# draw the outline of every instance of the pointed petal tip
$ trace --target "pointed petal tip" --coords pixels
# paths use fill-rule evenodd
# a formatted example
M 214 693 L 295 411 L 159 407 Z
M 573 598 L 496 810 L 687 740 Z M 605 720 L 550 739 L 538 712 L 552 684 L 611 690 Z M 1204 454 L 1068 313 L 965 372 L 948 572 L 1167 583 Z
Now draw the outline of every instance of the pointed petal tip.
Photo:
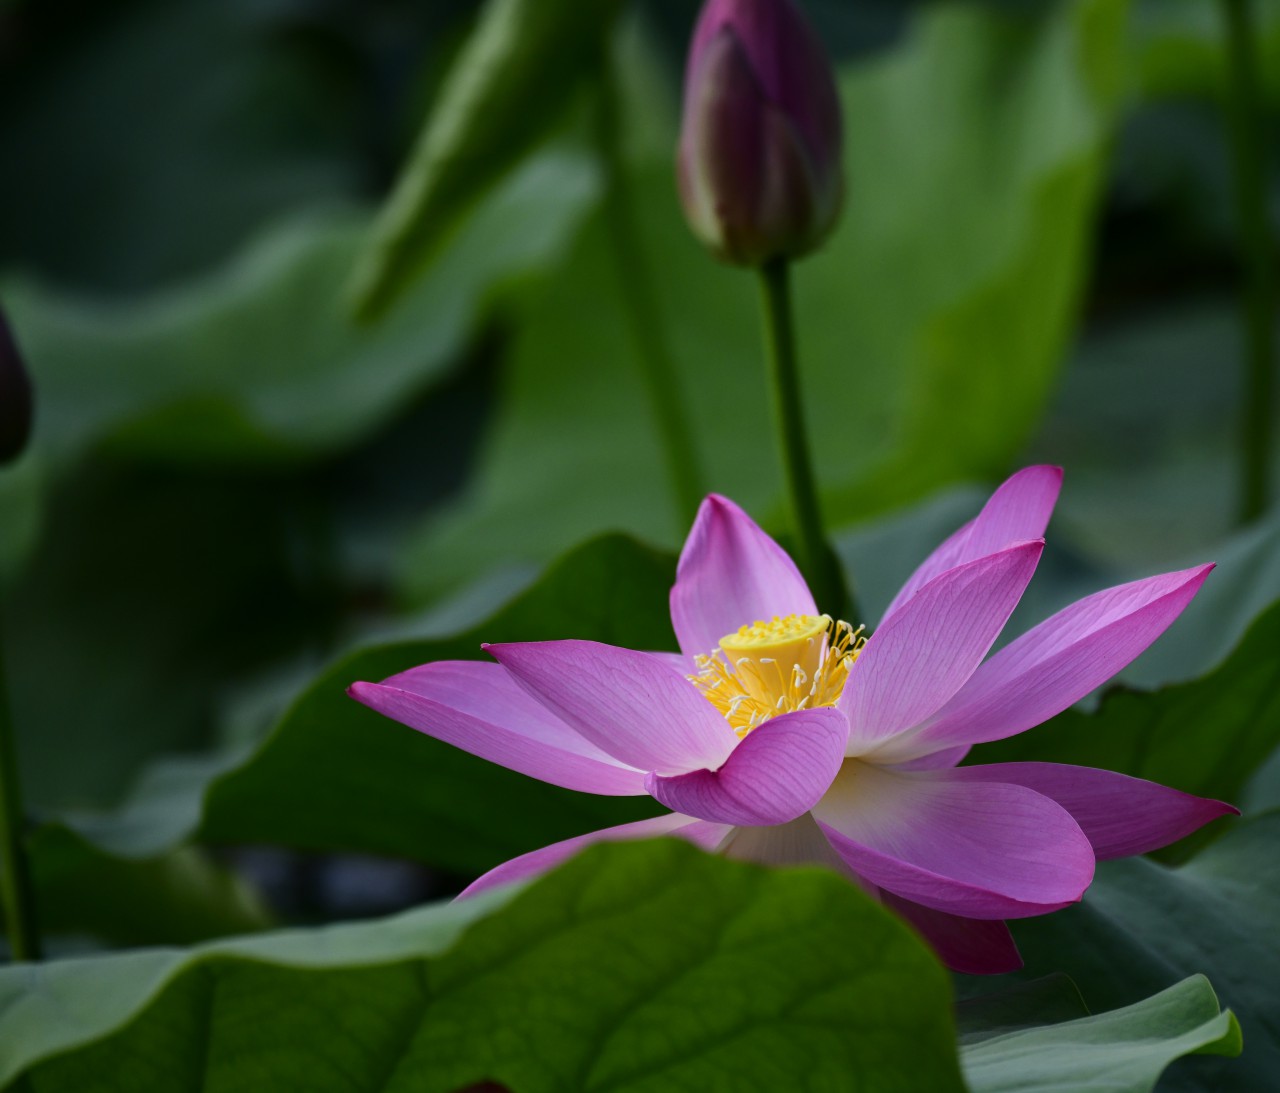
M 1190 587 L 1192 591 L 1192 597 L 1196 595 L 1209 575 L 1217 566 L 1217 562 L 1208 562 L 1179 571 L 1174 571 L 1168 576 L 1177 576 L 1183 578 L 1182 587 Z
M 1011 489 L 1017 484 L 1025 484 L 1029 480 L 1039 480 L 1042 486 L 1052 494 L 1055 501 L 1060 491 L 1064 476 L 1064 468 L 1056 464 L 1044 463 L 1029 465 L 1018 470 L 1007 477 L 996 490 L 995 494 Z
M 683 654 L 690 657 L 711 652 L 723 635 L 757 619 L 790 614 L 818 614 L 814 598 L 793 560 L 739 505 L 723 495 L 712 493 L 704 499 L 683 546 L 670 595 L 671 619 Z
M 959 569 L 966 565 L 974 565 L 987 559 L 1018 554 L 1040 555 L 1043 551 L 1047 542 L 1044 537 L 1013 540 L 990 554 L 965 563 L 954 568 Z M 945 572 L 938 576 L 946 576 Z
M 699 516 L 704 511 L 719 510 L 740 512 L 744 510 L 728 496 L 713 492 L 706 495 L 699 506 Z

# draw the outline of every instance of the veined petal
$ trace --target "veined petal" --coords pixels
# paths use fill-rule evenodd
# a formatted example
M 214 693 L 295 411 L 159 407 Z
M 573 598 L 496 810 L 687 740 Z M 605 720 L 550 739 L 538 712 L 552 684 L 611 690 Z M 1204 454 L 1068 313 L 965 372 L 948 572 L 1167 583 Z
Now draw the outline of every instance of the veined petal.
M 987 919 L 1025 917 L 1059 909 L 1079 900 L 1094 875 L 1094 856 L 1089 841 L 1066 810 L 1049 798 L 1022 786 L 955 779 L 953 770 L 897 774 L 861 762 L 846 762 L 839 777 L 813 812 L 833 846 L 850 867 L 872 883 L 907 900 L 962 917 Z
M 969 745 L 962 745 L 957 747 L 945 749 L 892 765 L 894 770 L 903 771 L 913 771 L 943 769 L 956 767 L 967 755 L 971 749 Z
M 682 551 L 675 584 L 670 595 L 672 622 L 682 651 L 688 657 L 712 653 L 724 636 L 744 625 L 790 614 L 815 615 L 819 612 L 808 587 L 791 558 L 733 502 L 716 494 L 705 498 Z
M 948 968 L 961 973 L 979 975 L 1008 973 L 1017 970 L 1024 964 L 1006 923 L 998 919 L 972 919 L 950 914 L 906 900 L 890 892 L 882 891 L 881 900 L 908 921 L 929 943 Z
M 670 835 L 683 838 L 708 851 L 715 850 L 729 829 L 726 825 L 709 824 L 690 817 L 674 813 L 597 831 L 563 841 L 520 856 L 503 863 L 483 875 L 466 888 L 457 898 L 461 899 L 473 896 L 490 888 L 540 875 L 571 857 L 581 849 L 598 842 L 631 840 Z
M 793 712 L 772 718 L 751 731 L 718 769 L 705 769 L 672 777 L 649 774 L 645 788 L 661 803 L 677 811 L 709 821 L 748 826 L 784 824 L 806 813 L 824 794 L 841 766 L 848 723 L 837 709 L 828 707 Z
M 1091 843 L 1098 861 L 1144 853 L 1169 845 L 1222 815 L 1239 814 L 1239 810 L 1225 802 L 1193 796 L 1160 784 L 1106 770 L 1055 763 L 1025 762 L 962 767 L 952 772 L 954 779 L 1022 785 L 1056 801 L 1071 814 Z
M 1043 538 L 1061 487 L 1062 469 L 1055 466 L 1040 465 L 1025 468 L 1011 476 L 995 491 L 978 516 L 961 527 L 932 552 L 910 577 L 886 610 L 882 624 L 927 583 L 946 570 L 1003 549 L 1015 542 Z
M 665 663 L 679 674 L 686 676 L 697 673 L 697 666 L 692 660 L 679 653 L 673 653 L 662 651 L 656 651 L 649 654 Z
M 621 763 L 647 771 L 673 775 L 722 764 L 738 741 L 732 729 L 700 692 L 663 657 L 588 641 L 556 641 L 486 645 L 487 649 L 527 691 L 591 743 Z
M 347 690 L 351 697 L 378 712 L 472 754 L 549 783 L 571 789 L 606 795 L 638 795 L 644 793 L 644 771 L 625 765 L 596 747 L 526 692 L 500 665 L 484 662 L 446 661 L 424 665 L 391 677 L 381 683 L 356 682 Z
M 1198 591 L 1213 566 L 1205 565 L 1113 587 L 1075 602 L 1006 646 L 978 668 L 966 685 L 916 733 L 895 741 L 875 755 L 877 762 L 897 762 L 944 748 L 1005 738 L 1042 723 L 1092 691 L 1137 657 L 1174 621 Z
M 1043 549 L 1043 542 L 1030 540 L 949 569 L 925 585 L 872 635 L 851 669 L 838 705 L 850 718 L 849 755 L 864 754 L 938 711 L 968 680 L 994 642 L 1027 586 Z

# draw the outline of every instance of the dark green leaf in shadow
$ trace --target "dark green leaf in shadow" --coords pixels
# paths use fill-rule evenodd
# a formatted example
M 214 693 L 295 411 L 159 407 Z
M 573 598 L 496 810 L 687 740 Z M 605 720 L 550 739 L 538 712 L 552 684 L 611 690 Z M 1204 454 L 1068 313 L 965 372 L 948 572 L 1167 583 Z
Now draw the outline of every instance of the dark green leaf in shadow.
M 350 200 L 360 189 L 365 149 L 352 138 L 360 88 L 298 47 L 297 39 L 278 32 L 279 14 L 263 16 L 266 5 L 194 0 L 183 4 L 140 3 L 14 18 L 6 31 L 6 64 L 0 72 L 0 119 L 9 169 L 0 174 L 0 229 L 3 257 L 80 287 L 94 286 L 114 293 L 144 290 L 219 263 L 275 218 Z
M 27 806 L 37 817 L 66 808 L 110 807 L 120 800 L 143 763 L 156 755 L 206 748 L 214 735 L 217 710 L 228 681 L 314 645 L 326 614 L 301 577 L 296 529 L 299 499 L 296 484 L 284 476 L 203 475 L 123 463 L 100 455 L 68 477 L 49 499 L 41 545 L 7 599 L 3 618 L 12 709 Z
M 997 980 L 998 985 L 979 994 L 959 1001 L 955 1008 L 958 1036 L 962 1044 L 974 1043 L 1012 1031 L 1064 1022 L 1090 1015 L 1078 989 L 1068 976 L 1056 973 L 1035 980 L 1010 983 L 1006 980 Z M 966 977 L 960 977 L 962 987 Z
M 1179 1063 L 1160 1088 L 1205 1090 L 1270 1088 L 1280 1067 L 1280 1028 L 1276 1023 L 1276 983 L 1280 982 L 1280 951 L 1275 942 L 1275 923 L 1280 920 L 1280 813 L 1272 812 L 1241 823 L 1182 867 L 1170 868 L 1141 857 L 1102 863 L 1081 905 L 1057 913 L 1011 924 L 1030 977 L 1060 971 L 1072 977 L 1093 1012 L 1133 1004 L 1198 972 L 1208 976 L 1222 1000 L 1237 1016 L 1248 1047 L 1239 1063 L 1199 1058 Z
M 716 1089 L 771 1092 L 800 1085 L 834 1091 L 961 1090 L 944 972 L 902 923 L 832 873 L 811 869 L 776 872 L 708 856 L 671 840 L 596 848 L 518 894 L 421 909 L 384 922 L 262 936 L 186 951 L 155 951 L 0 970 L 0 1042 L 6 1045 L 0 1082 L 24 1075 L 39 1093 L 127 1088 L 137 1093 L 205 1086 L 325 1092 L 389 1090 L 448 1093 L 488 1080 L 522 1093 L 625 1090 L 636 1093 Z
M 275 842 L 304 848 L 349 850 L 411 858 L 462 873 L 476 873 L 517 854 L 582 832 L 655 814 L 659 809 L 649 798 L 605 798 L 558 789 L 484 761 L 373 713 L 347 697 L 344 689 L 356 680 L 377 680 L 431 660 L 482 657 L 481 642 L 579 637 L 635 648 L 665 649 L 674 647 L 666 602 L 674 571 L 673 559 L 620 536 L 609 536 L 570 552 L 506 607 L 451 637 L 369 643 L 333 663 L 301 693 L 262 745 L 236 755 L 162 762 L 147 771 L 131 799 L 118 812 L 68 818 L 78 831 L 108 851 L 125 856 L 150 856 L 194 834 L 206 842 Z
M 1125 1008 L 1049 1026 L 1012 1031 L 966 1046 L 961 1054 L 965 1077 L 972 1093 L 1034 1093 L 1069 1090 L 1081 1093 L 1151 1093 L 1165 1068 L 1177 1058 L 1192 1053 L 1237 1056 L 1241 1050 L 1241 1032 L 1232 1012 L 1222 1011 L 1207 978 L 1194 975 L 1152 997 Z
M 532 160 L 489 199 L 392 318 L 375 330 L 358 330 L 347 320 L 338 297 L 367 219 L 355 212 L 285 224 L 264 235 L 228 266 L 194 282 L 125 303 L 70 298 L 28 279 L 13 278 L 3 286 L 6 305 L 22 340 L 42 400 L 35 442 L 62 461 L 109 436 L 120 448 L 163 459 L 242 464 L 303 458 L 352 443 L 392 416 L 455 360 L 497 288 L 543 268 L 553 258 L 594 192 L 595 170 L 583 160 L 564 153 Z
M 1082 337 L 1032 448 L 1032 459 L 1063 464 L 1069 471 L 1054 527 L 1065 528 L 1087 554 L 1121 570 L 1174 566 L 1234 533 L 1240 396 L 1237 369 L 1227 366 L 1245 353 L 1237 303 L 1219 290 L 1178 302 L 1177 309 L 1150 307 L 1133 316 L 1102 323 Z M 1280 476 L 1280 453 L 1274 453 L 1274 470 Z M 1280 596 L 1280 581 L 1267 601 Z
M 363 320 L 380 316 L 395 298 L 405 292 L 476 200 L 547 134 L 597 61 L 620 4 L 613 0 L 488 0 L 470 40 L 456 59 L 400 179 L 358 261 L 352 291 L 357 312 Z
M 458 359 L 497 290 L 546 263 L 591 195 L 594 175 L 583 161 L 554 155 L 531 162 L 495 193 L 408 301 L 414 306 L 374 331 L 355 331 L 340 312 L 337 296 L 363 221 L 356 215 L 296 224 L 275 232 L 226 269 L 205 280 L 123 305 L 72 300 L 25 280 L 12 280 L 6 302 L 23 338 L 41 396 L 34 451 L 0 477 L 0 575 L 12 584 L 3 615 L 27 800 L 33 808 L 104 807 L 116 804 L 144 761 L 162 753 L 207 748 L 228 683 L 261 672 L 263 666 L 323 645 L 325 626 L 307 581 L 318 486 L 291 478 L 298 466 L 355 441 L 403 411 Z
M 272 924 L 271 917 L 254 893 L 230 872 L 212 862 L 203 851 L 189 846 L 141 860 L 123 860 L 106 852 L 75 833 L 58 825 L 45 825 L 28 840 L 36 908 L 42 934 L 86 935 L 111 944 L 187 944 L 209 938 L 264 930 Z

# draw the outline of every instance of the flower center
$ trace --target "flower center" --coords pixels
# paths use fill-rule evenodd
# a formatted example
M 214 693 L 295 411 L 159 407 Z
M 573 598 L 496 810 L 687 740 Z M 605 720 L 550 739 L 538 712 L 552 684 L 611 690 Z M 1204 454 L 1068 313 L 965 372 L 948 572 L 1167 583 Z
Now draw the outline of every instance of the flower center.
M 835 622 L 828 616 L 788 615 L 746 625 L 721 639 L 719 647 L 708 655 L 694 657 L 698 672 L 688 677 L 723 715 L 741 737 L 773 716 L 802 709 L 834 705 L 840 696 L 851 667 L 865 643 L 861 626 L 856 631 L 848 622 Z

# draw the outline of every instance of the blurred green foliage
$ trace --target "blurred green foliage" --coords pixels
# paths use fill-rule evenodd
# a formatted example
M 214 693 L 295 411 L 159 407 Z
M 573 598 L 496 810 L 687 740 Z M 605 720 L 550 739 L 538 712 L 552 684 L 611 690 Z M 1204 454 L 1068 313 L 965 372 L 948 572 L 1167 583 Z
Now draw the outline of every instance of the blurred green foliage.
M 55 945 L 181 944 L 270 926 L 275 914 L 237 871 L 243 843 L 403 857 L 439 870 L 443 886 L 542 843 L 645 814 L 646 801 L 582 798 L 489 766 L 355 706 L 342 688 L 438 657 L 479 656 L 479 642 L 579 636 L 647 648 L 670 647 L 665 595 L 679 538 L 601 211 L 595 63 L 614 6 L 534 5 L 391 0 L 14 1 L 0 6 L 0 294 L 36 384 L 34 449 L 0 476 L 0 604 L 41 915 Z M 929 4 L 808 4 L 839 60 L 848 131 L 849 207 L 832 244 L 798 271 L 801 356 L 825 501 L 865 605 L 881 607 L 918 560 L 980 504 L 982 489 L 1022 461 L 1062 462 L 1068 478 L 1043 565 L 1010 633 L 1083 593 L 1164 567 L 1216 558 L 1220 568 L 1179 623 L 1124 675 L 1128 689 L 992 749 L 1007 757 L 1080 761 L 1159 778 L 1183 789 L 1273 803 L 1280 713 L 1274 700 L 1280 523 L 1232 530 L 1238 347 L 1228 164 L 1218 111 L 1223 59 L 1212 5 L 1202 0 L 1050 0 Z M 1109 863 L 1079 909 L 1018 927 L 1031 976 L 1066 970 L 1095 1012 L 1135 1003 L 1157 1039 L 1133 1088 L 1148 1088 L 1169 1058 L 1224 1034 L 1212 991 L 1186 976 L 1205 972 L 1245 1027 L 1245 1072 L 1213 1059 L 1175 1065 L 1171 1088 L 1231 1088 L 1273 1072 L 1279 1044 L 1258 985 L 1274 918 L 1275 822 L 1249 817 L 1176 871 L 1148 861 Z M 624 7 L 608 42 L 623 92 L 627 180 L 711 483 L 770 523 L 781 509 L 749 281 L 708 261 L 680 223 L 671 164 L 681 49 L 695 6 L 650 0 Z M 393 925 L 264 936 L 260 965 L 197 949 L 158 1006 L 140 995 L 128 1026 L 68 1068 L 204 1029 L 197 1009 L 213 962 L 266 998 L 297 983 L 270 955 L 282 944 L 345 1006 L 357 981 L 401 980 L 407 958 L 469 959 L 456 931 L 483 907 L 422 911 L 423 933 L 396 937 Z M 756 885 L 774 910 L 817 890 L 889 930 L 837 882 L 680 861 L 680 881 L 734 900 Z M 452 159 L 434 209 L 418 187 L 393 214 L 387 198 L 431 128 L 480 142 Z M 379 323 L 353 324 L 347 287 L 381 232 L 399 250 L 376 269 L 399 294 Z M 469 68 L 482 28 L 493 50 L 527 48 L 496 90 Z M 547 35 L 505 39 L 491 28 L 504 11 L 546 21 Z M 1264 57 L 1280 57 L 1280 1 L 1258 2 Z M 562 912 L 585 874 L 572 865 L 536 897 Z M 541 52 L 566 17 L 584 37 L 571 60 Z M 1270 133 L 1280 136 L 1280 65 L 1266 64 Z M 93 1018 L 100 1033 L 129 1017 L 105 989 Z M 777 950 L 797 974 L 813 952 L 785 937 Z M 826 921 L 841 961 L 868 953 Z M 31 982 L 6 972 L 0 986 L 29 1005 Z M 1073 1032 L 1027 1046 L 1051 1062 Z M 118 956 L 122 984 L 151 957 Z M 476 926 L 496 936 L 518 903 Z M 821 1065 L 854 1065 L 832 1046 Z

